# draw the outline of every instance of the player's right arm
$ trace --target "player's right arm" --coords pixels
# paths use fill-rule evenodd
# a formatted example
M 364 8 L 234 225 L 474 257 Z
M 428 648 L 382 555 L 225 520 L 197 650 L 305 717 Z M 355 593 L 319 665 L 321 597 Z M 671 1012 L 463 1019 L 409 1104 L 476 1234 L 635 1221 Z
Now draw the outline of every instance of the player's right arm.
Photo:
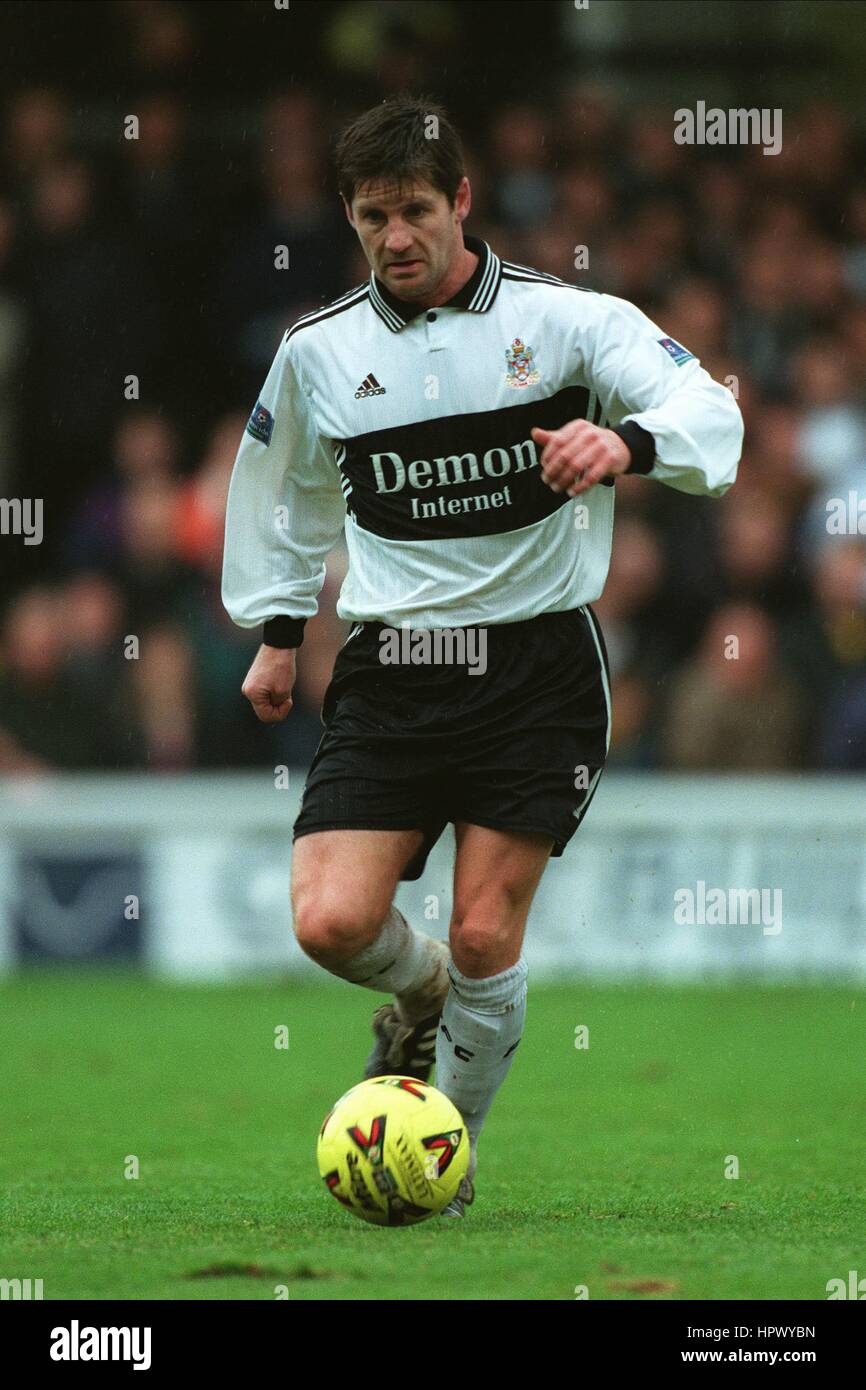
M 288 715 L 295 676 L 295 651 L 302 644 L 304 623 L 317 611 L 317 599 L 325 577 L 325 558 L 342 531 L 345 507 L 337 469 L 331 451 L 317 429 L 310 400 L 296 356 L 295 341 L 283 339 L 241 441 L 231 479 L 227 503 L 222 583 L 222 601 L 232 620 L 245 630 L 263 625 L 263 642 L 241 689 L 263 722 L 277 722 Z
M 292 706 L 291 694 L 296 678 L 296 648 L 278 648 L 262 643 L 242 686 L 242 693 L 249 701 L 258 718 L 263 722 L 279 722 L 287 716 Z

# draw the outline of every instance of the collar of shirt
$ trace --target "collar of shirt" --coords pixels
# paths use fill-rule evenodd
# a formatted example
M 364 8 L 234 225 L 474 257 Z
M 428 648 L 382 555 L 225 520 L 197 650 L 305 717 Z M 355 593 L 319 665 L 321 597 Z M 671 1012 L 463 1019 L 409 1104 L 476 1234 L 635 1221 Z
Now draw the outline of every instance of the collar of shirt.
M 464 235 L 464 245 L 478 256 L 478 264 L 466 284 L 446 303 L 436 308 L 459 308 L 478 313 L 486 312 L 495 300 L 502 279 L 502 262 L 486 242 L 473 236 Z M 369 296 L 372 307 L 391 331 L 398 332 L 417 316 L 429 310 L 395 296 L 371 272 Z

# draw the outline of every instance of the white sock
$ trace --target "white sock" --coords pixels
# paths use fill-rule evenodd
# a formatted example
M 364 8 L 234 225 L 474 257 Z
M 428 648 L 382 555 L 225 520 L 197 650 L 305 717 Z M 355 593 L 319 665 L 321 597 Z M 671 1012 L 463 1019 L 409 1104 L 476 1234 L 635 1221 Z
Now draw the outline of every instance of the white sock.
M 413 929 L 399 911 L 392 906 L 375 941 L 353 957 L 337 966 L 328 967 L 330 972 L 348 981 L 373 990 L 394 994 L 399 1012 L 405 1023 L 414 1024 L 438 1009 L 448 986 L 447 967 L 450 952 L 445 944 Z
M 523 1030 L 526 1007 L 527 964 L 521 958 L 512 968 L 485 979 L 473 979 L 460 973 L 452 962 L 447 969 L 452 984 L 443 1009 L 436 1045 L 436 1085 L 454 1102 L 465 1120 L 472 1147 L 471 1176 L 474 1171 L 475 1152 L 479 1135 L 493 1100 L 508 1072 Z

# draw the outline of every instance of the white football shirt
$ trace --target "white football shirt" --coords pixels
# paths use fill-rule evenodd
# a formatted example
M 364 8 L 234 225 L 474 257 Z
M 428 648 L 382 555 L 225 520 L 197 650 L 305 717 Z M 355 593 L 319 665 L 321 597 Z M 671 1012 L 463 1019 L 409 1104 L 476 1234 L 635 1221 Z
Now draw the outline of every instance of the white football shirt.
M 486 243 L 467 235 L 465 244 L 480 257 L 471 279 L 448 304 L 428 311 L 396 299 L 376 277 L 300 320 L 285 334 L 239 447 L 228 496 L 223 579 L 223 602 L 236 624 L 247 629 L 277 617 L 307 618 L 315 614 L 328 553 L 344 529 L 350 565 L 336 607 L 342 619 L 435 628 L 512 622 L 592 603 L 602 592 L 610 561 L 615 485 L 598 485 L 574 499 L 552 491 L 542 478 L 532 427 L 556 428 L 577 417 L 618 428 L 634 450 L 636 470 L 686 493 L 721 496 L 735 479 L 743 435 L 742 417 L 730 392 L 711 378 L 694 357 L 630 303 L 500 259 Z

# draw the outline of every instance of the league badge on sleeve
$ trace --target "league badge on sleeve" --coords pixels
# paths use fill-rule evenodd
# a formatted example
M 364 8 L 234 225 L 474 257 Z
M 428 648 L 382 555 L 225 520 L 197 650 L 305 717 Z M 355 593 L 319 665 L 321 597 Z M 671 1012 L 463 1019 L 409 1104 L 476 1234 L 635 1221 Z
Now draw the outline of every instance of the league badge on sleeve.
M 694 360 L 694 355 L 683 346 L 671 338 L 667 337 L 657 341 L 672 358 L 677 366 L 682 365 L 685 361 Z
M 274 423 L 274 419 L 271 413 L 263 406 L 261 402 L 257 402 L 246 427 L 247 432 L 253 437 L 267 446 L 270 444 Z

